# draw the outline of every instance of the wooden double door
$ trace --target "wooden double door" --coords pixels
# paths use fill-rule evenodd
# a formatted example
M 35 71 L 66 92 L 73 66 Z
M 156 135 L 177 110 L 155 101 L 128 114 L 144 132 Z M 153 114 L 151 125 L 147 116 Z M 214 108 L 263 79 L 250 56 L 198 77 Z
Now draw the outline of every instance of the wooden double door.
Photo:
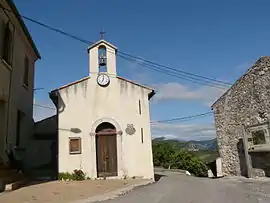
M 102 131 L 96 135 L 96 150 L 97 170 L 97 175 L 98 177 L 102 177 L 117 176 L 117 148 L 116 135 L 115 131 L 113 132 L 107 132 L 103 134 L 102 135 Z

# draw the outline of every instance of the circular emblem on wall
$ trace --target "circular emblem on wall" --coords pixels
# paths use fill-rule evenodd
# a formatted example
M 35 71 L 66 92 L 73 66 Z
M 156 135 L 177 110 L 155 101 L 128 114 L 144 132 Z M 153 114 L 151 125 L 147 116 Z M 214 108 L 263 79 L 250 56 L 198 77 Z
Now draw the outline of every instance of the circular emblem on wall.
M 136 131 L 135 126 L 134 128 L 133 124 L 127 124 L 127 126 L 125 130 L 125 132 L 129 135 L 133 135 Z

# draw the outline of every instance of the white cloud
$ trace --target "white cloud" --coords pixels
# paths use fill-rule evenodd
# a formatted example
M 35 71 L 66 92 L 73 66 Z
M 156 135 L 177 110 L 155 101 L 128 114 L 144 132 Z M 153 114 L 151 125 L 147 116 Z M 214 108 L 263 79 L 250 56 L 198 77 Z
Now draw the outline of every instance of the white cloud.
M 169 100 L 191 100 L 202 101 L 204 104 L 209 106 L 217 99 L 227 90 L 225 89 L 220 89 L 208 86 L 203 86 L 196 89 L 193 89 L 187 86 L 183 85 L 179 83 L 166 83 L 164 84 L 158 84 L 152 85 L 157 91 L 157 93 L 153 99 L 153 101 L 160 102 L 160 101 Z
M 168 139 L 173 138 L 171 139 L 188 140 L 205 140 L 212 139 L 216 137 L 216 133 L 215 128 L 213 123 L 207 124 L 176 124 L 170 123 L 172 124 L 166 123 L 158 123 L 152 125 L 152 131 L 153 137 L 165 137 Z
M 152 136 L 153 138 L 164 137 L 166 139 L 178 139 L 178 137 L 174 135 L 170 134 L 155 134 Z

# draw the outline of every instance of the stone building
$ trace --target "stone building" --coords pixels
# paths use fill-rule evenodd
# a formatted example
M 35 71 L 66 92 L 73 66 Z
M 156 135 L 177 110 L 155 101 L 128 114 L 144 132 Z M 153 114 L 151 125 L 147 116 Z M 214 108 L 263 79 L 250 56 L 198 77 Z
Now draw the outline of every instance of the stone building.
M 35 62 L 40 59 L 40 55 L 31 37 L 29 32 L 19 14 L 12 0 L 0 0 L 0 83 L 0 162 L 10 162 L 12 161 L 10 157 L 17 156 L 13 159 L 19 159 L 27 165 L 27 155 L 29 147 L 29 142 L 32 137 L 34 129 L 33 112 L 34 73 L 35 66 Z
M 71 173 L 76 169 L 81 169 L 91 178 L 102 178 L 106 177 L 121 178 L 126 178 L 137 177 L 147 179 L 154 179 L 150 124 L 149 100 L 155 93 L 153 89 L 123 78 L 118 76 L 116 62 L 117 48 L 113 45 L 102 39 L 94 44 L 88 49 L 89 57 L 89 76 L 67 85 L 61 87 L 51 92 L 50 96 L 57 108 L 58 138 L 58 173 L 67 172 Z
M 214 110 L 216 131 L 217 135 L 217 140 L 219 151 L 222 161 L 222 169 L 223 175 L 241 175 L 250 177 L 255 176 L 270 176 L 270 166 L 270 153 L 269 125 L 268 123 L 270 116 L 270 57 L 261 57 L 243 76 L 239 78 L 233 86 L 213 104 L 212 109 Z

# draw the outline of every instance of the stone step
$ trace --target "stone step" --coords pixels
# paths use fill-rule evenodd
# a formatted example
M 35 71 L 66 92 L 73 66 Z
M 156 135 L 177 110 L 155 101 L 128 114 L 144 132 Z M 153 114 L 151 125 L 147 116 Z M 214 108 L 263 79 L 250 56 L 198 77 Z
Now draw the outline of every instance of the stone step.
M 3 177 L 12 176 L 12 175 L 16 176 L 18 172 L 16 172 L 18 171 L 14 169 L 10 169 L 6 168 L 7 169 L 0 169 L 0 179 Z
M 1 179 L 0 182 L 0 191 L 1 189 L 0 194 L 2 192 L 6 192 L 15 190 L 26 185 L 28 183 L 29 179 L 22 176 L 21 177 L 17 176 L 19 177 L 6 177 L 5 179 Z
M 0 190 L 4 189 L 5 192 L 15 190 L 23 186 L 27 183 L 29 179 L 23 174 L 18 172 L 16 169 L 12 169 L 10 166 L 6 165 L 4 165 L 4 162 L 3 162 L 0 157 Z M 0 193 L 2 192 L 4 191 L 0 191 Z M 3 189 L 2 187 L 3 185 Z
M 25 178 L 23 174 L 22 174 L 16 173 L 18 174 L 11 174 L 4 177 L 0 177 L 0 180 L 2 180 L 4 184 L 9 184 L 13 182 L 16 182 L 17 181 Z
M 0 169 L 3 167 L 5 167 L 4 161 L 0 158 Z
M 11 183 L 5 185 L 5 192 L 7 192 L 15 190 L 20 188 L 21 187 L 25 186 L 28 182 L 29 180 L 26 178 L 22 178 L 22 179 L 15 181 Z
M 10 166 L 6 165 L 0 165 L 0 170 L 10 170 L 12 168 Z

